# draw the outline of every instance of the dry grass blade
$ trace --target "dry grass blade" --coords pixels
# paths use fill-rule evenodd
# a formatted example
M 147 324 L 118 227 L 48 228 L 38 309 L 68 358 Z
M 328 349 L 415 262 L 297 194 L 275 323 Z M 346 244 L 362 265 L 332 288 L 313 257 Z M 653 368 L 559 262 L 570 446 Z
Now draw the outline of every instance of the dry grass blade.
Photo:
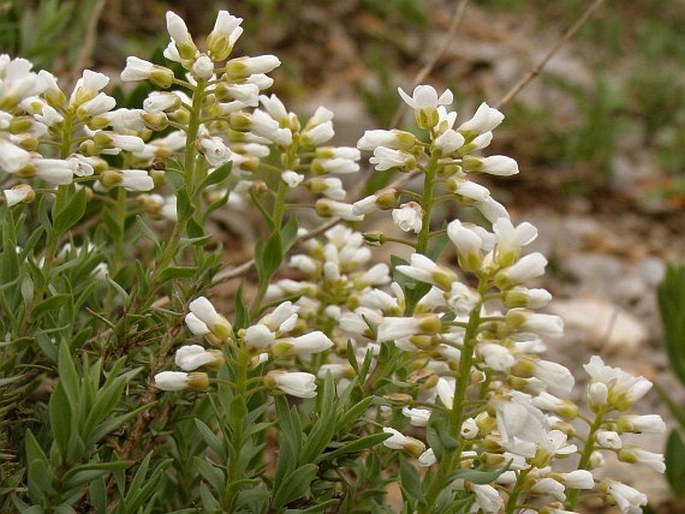
M 603 4 L 605 0 L 595 0 L 583 13 L 579 19 L 575 22 L 551 48 L 539 63 L 525 74 L 495 105 L 496 108 L 501 109 L 506 107 L 534 78 L 538 76 L 551 59 L 578 31 L 587 21 L 596 10 Z

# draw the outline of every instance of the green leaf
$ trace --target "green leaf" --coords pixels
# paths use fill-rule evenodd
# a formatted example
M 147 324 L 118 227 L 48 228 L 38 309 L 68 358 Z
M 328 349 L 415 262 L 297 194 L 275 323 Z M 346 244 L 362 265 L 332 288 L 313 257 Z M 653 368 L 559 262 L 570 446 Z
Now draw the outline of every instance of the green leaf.
M 161 250 L 160 240 L 156 233 L 148 226 L 140 215 L 136 215 L 136 221 L 139 226 L 148 239 L 153 242 L 158 250 Z
M 306 464 L 288 473 L 278 489 L 275 493 L 272 502 L 272 506 L 277 509 L 282 508 L 289 503 L 304 496 L 309 494 L 310 489 L 310 485 L 316 476 L 318 468 L 315 464 Z
M 458 479 L 463 479 L 476 484 L 483 485 L 492 483 L 503 473 L 508 469 L 509 465 L 507 465 L 494 470 L 488 471 L 465 469 L 459 469 L 452 474 L 450 480 L 451 481 Z
M 685 443 L 679 431 L 676 429 L 671 431 L 668 438 L 665 451 L 665 459 L 666 469 L 665 474 L 668 482 L 674 494 L 679 497 L 685 497 Z
M 322 391 L 318 396 L 317 402 L 320 406 L 321 410 L 318 418 L 315 424 L 314 424 L 302 449 L 299 460 L 300 464 L 312 462 L 317 458 L 330 442 L 333 435 L 336 421 L 335 414 L 335 385 L 331 374 L 329 371 L 324 379 Z
M 179 189 L 177 192 L 177 208 L 178 218 L 182 219 L 187 221 L 191 219 L 195 211 L 195 209 L 187 192 L 183 189 Z
M 283 256 L 281 237 L 278 232 L 274 232 L 260 249 L 259 255 L 255 254 L 255 265 L 260 281 L 266 280 L 270 278 L 280 266 Z
M 80 397 L 80 380 L 71 356 L 71 353 L 68 345 L 64 343 L 59 345 L 58 368 L 59 379 L 69 403 L 73 414 L 78 417 L 77 411 Z
M 331 452 L 322 455 L 317 458 L 316 462 L 320 462 L 325 460 L 329 460 L 340 456 L 352 453 L 356 453 L 375 446 L 381 443 L 393 434 L 383 432 L 362 437 L 351 442 L 344 444 Z
M 196 427 L 200 433 L 205 442 L 210 449 L 220 456 L 225 456 L 225 451 L 222 440 L 199 418 L 195 418 L 194 420 Z
M 340 431 L 356 421 L 365 413 L 374 399 L 371 395 L 361 400 L 353 406 L 343 415 L 336 420 L 336 431 Z
M 233 163 L 230 161 L 223 164 L 207 175 L 200 185 L 196 192 L 198 194 L 208 187 L 218 184 L 222 182 L 230 175 Z
M 86 189 L 82 188 L 75 193 L 67 204 L 56 214 L 53 229 L 57 234 L 61 234 L 65 232 L 81 219 L 85 213 L 87 205 Z
M 48 459 L 43 450 L 38 443 L 31 431 L 27 428 L 25 440 L 25 448 L 27 457 L 28 473 L 28 486 L 29 494 L 34 502 L 41 503 L 41 499 L 47 494 L 54 494 L 54 489 L 52 485 L 54 476 L 51 471 Z
M 297 239 L 298 227 L 298 221 L 296 216 L 292 215 L 288 220 L 281 230 L 281 235 L 284 255 L 290 249 Z
M 111 432 L 117 429 L 125 423 L 145 410 L 152 407 L 157 402 L 151 402 L 132 411 L 107 420 L 95 427 L 95 428 L 89 435 L 88 444 L 94 444 Z
M 234 326 L 235 330 L 246 328 L 250 325 L 250 319 L 249 310 L 246 306 L 244 302 L 243 295 L 243 281 L 241 281 L 235 297 L 235 322 Z
M 67 453 L 71 429 L 72 417 L 72 411 L 62 383 L 58 383 L 50 397 L 49 406 L 49 416 L 51 429 L 55 443 L 59 449 L 62 459 Z
M 198 471 L 209 484 L 215 492 L 221 491 L 225 478 L 225 474 L 221 469 L 205 459 L 198 457 L 193 457 L 193 468 Z
M 421 480 L 416 469 L 405 457 L 400 462 L 400 469 L 401 487 L 406 496 L 422 504 L 426 503 L 425 497 L 421 485 Z
M 190 278 L 196 276 L 198 273 L 199 268 L 196 266 L 169 266 L 161 272 L 160 277 L 160 281 L 165 282 L 173 279 L 182 278 L 180 279 Z
M 658 303 L 663 325 L 663 339 L 671 368 L 682 384 L 685 385 L 685 265 L 669 265 L 666 271 L 665 278 L 659 286 L 657 291 Z

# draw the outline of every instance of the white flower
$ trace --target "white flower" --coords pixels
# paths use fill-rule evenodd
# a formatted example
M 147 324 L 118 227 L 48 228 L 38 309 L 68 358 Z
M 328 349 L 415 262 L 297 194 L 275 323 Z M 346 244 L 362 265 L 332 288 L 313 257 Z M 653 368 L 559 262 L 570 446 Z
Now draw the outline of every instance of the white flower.
M 269 347 L 275 342 L 275 334 L 264 324 L 258 323 L 258 324 L 246 328 L 243 337 L 246 344 L 251 347 L 261 349 Z
M 459 126 L 458 131 L 467 136 L 482 134 L 491 131 L 499 125 L 504 120 L 504 115 L 496 109 L 489 107 L 486 103 L 482 103 L 472 118 Z
M 591 472 L 586 470 L 576 470 L 568 473 L 559 473 L 558 476 L 560 480 L 566 487 L 570 488 L 588 490 L 594 488 L 594 478 Z
M 208 374 L 201 372 L 194 372 L 190 373 L 170 371 L 163 371 L 154 376 L 155 385 L 158 389 L 166 391 L 178 391 L 188 389 L 202 390 L 207 388 L 209 383 Z
M 543 382 L 552 393 L 559 394 L 568 394 L 573 388 L 575 380 L 572 374 L 567 368 L 560 364 L 555 362 L 543 360 L 535 361 L 534 376 Z
M 222 316 L 218 314 L 213 305 L 206 298 L 201 296 L 189 303 L 189 308 L 192 314 L 193 314 L 208 327 L 212 334 L 221 340 L 225 340 L 230 337 L 232 330 L 230 323 Z
M 539 288 L 534 288 L 530 289 L 522 286 L 515 286 L 504 293 L 503 298 L 504 305 L 511 308 L 520 307 L 526 307 L 532 309 L 536 309 L 544 307 L 552 300 L 552 296 L 547 290 Z
M 427 427 L 431 412 L 429 409 L 404 407 L 402 410 L 402 414 L 406 417 L 410 419 L 410 425 L 418 427 Z
M 595 433 L 595 439 L 597 443 L 600 447 L 610 449 L 617 450 L 622 448 L 623 444 L 621 439 L 618 433 L 614 431 L 604 430 L 597 430 Z
M 538 233 L 536 228 L 528 222 L 524 222 L 514 227 L 509 218 L 499 218 L 493 224 L 493 231 L 497 240 L 495 252 L 496 261 L 499 265 L 507 266 L 519 259 L 522 247 L 528 245 L 537 238 Z
M 412 231 L 418 234 L 421 230 L 422 226 L 423 211 L 419 204 L 415 202 L 410 202 L 401 205 L 399 209 L 394 209 L 392 212 L 393 223 L 404 232 L 408 232 Z
M 206 324 L 191 312 L 185 316 L 185 320 L 186 324 L 191 332 L 195 335 L 205 335 L 210 333 L 210 331 Z
M 440 329 L 441 324 L 437 316 L 433 315 L 427 315 L 419 317 L 385 317 L 382 322 L 378 327 L 377 342 L 389 341 L 405 338 L 425 332 L 434 333 Z
M 32 187 L 27 184 L 18 184 L 12 188 L 3 190 L 7 206 L 10 207 L 20 203 L 30 203 L 35 197 L 35 193 Z
M 205 350 L 201 345 L 186 345 L 181 347 L 176 351 L 175 358 L 175 364 L 185 371 L 192 371 L 202 366 L 219 364 L 223 362 L 223 356 L 220 350 Z
M 76 169 L 76 163 L 70 160 L 52 159 L 41 159 L 36 161 L 36 176 L 53 185 L 65 185 L 71 183 Z
M 662 433 L 667 429 L 664 422 L 660 415 L 656 414 L 650 415 L 622 415 L 616 420 L 619 428 L 624 432 L 645 433 Z
M 177 110 L 181 104 L 181 100 L 179 96 L 173 93 L 167 92 L 162 92 L 154 91 L 148 95 L 148 96 L 143 102 L 143 110 L 148 113 L 155 114 L 167 111 Z
M 511 176 L 519 173 L 519 169 L 516 161 L 510 157 L 498 155 L 482 158 L 469 155 L 463 158 L 462 165 L 465 171 L 470 172 L 478 172 L 498 176 Z
M 496 343 L 482 343 L 477 346 L 477 350 L 482 357 L 484 362 L 488 368 L 498 371 L 503 371 L 512 367 L 516 363 L 516 359 L 506 347 Z
M 171 38 L 173 46 L 171 45 L 164 51 L 164 56 L 171 60 L 178 61 L 177 57 L 184 60 L 190 60 L 195 58 L 198 53 L 197 49 L 183 19 L 171 11 L 167 11 L 166 18 L 167 30 Z M 175 52 L 172 50 L 175 46 Z
M 506 324 L 511 330 L 519 332 L 530 332 L 535 334 L 553 337 L 559 337 L 563 335 L 563 320 L 558 316 L 531 312 L 523 309 L 511 309 L 506 315 Z M 563 372 L 559 369 L 548 366 L 548 369 L 540 369 L 542 373 L 554 371 L 560 373 L 559 378 Z M 567 386 L 567 380 L 563 383 Z
M 440 400 L 445 407 L 451 410 L 453 405 L 455 390 L 455 379 L 448 379 L 444 377 L 440 377 L 436 386 L 437 395 Z
M 235 43 L 244 30 L 240 26 L 243 20 L 232 15 L 227 10 L 220 10 L 217 15 L 216 21 L 213 29 L 206 39 L 206 44 L 211 57 L 216 61 L 222 61 L 226 59 L 231 52 Z
M 317 146 L 330 140 L 335 135 L 334 133 L 333 126 L 331 121 L 327 121 L 302 132 L 303 141 L 303 145 L 308 146 Z
M 391 437 L 383 441 L 383 445 L 391 449 L 406 451 L 416 457 L 422 454 L 426 449 L 424 443 L 412 437 L 405 436 L 401 432 L 389 427 L 384 427 L 383 432 L 391 434 Z
M 565 418 L 575 418 L 578 413 L 578 407 L 572 402 L 568 400 L 563 400 L 544 391 L 533 399 L 533 405 L 540 409 L 553 412 L 556 414 Z
M 191 69 L 191 73 L 195 79 L 203 80 L 207 80 L 213 76 L 214 70 L 214 65 L 212 61 L 208 56 L 204 55 L 200 55 L 194 62 Z
M 275 55 L 264 55 L 255 57 L 242 57 L 230 60 L 226 64 L 227 73 L 232 76 L 237 77 L 246 77 L 255 74 L 265 74 L 271 72 L 281 64 L 280 60 Z
M 398 91 L 405 103 L 415 110 L 430 108 L 436 109 L 439 105 L 448 105 L 452 103 L 453 99 L 453 93 L 449 90 L 445 90 L 439 97 L 436 91 L 432 86 L 426 85 L 419 85 L 415 87 L 411 98 L 402 88 L 398 88 Z
M 664 473 L 665 471 L 664 455 L 637 448 L 623 448 L 618 453 L 619 460 L 623 462 L 636 463 L 644 464 L 659 473 Z
M 648 500 L 646 495 L 629 486 L 617 481 L 606 479 L 602 484 L 602 489 L 610 495 L 615 501 L 622 513 L 627 514 L 640 514 L 642 511 L 641 507 L 647 504 Z
M 416 163 L 414 156 L 402 150 L 397 150 L 381 146 L 374 148 L 374 156 L 368 161 L 374 165 L 377 171 L 384 171 L 394 167 L 412 169 Z
M 541 495 L 549 495 L 559 501 L 563 501 L 566 499 L 565 490 L 565 486 L 552 478 L 547 477 L 539 480 L 529 489 L 530 493 Z
M 154 64 L 150 62 L 134 56 L 129 56 L 126 60 L 126 65 L 121 74 L 121 81 L 134 81 L 147 80 L 155 68 Z
M 97 96 L 97 95 L 109 82 L 109 78 L 104 74 L 85 69 L 82 76 L 77 82 L 70 97 L 69 103 L 71 107 L 77 107 Z
M 31 154 L 27 151 L 20 147 L 15 145 L 8 141 L 0 138 L 0 168 L 10 173 L 14 173 L 28 165 L 31 159 Z
M 377 129 L 375 130 L 367 130 L 359 140 L 357 146 L 360 150 L 373 151 L 378 147 L 385 147 L 395 149 L 410 149 L 416 144 L 416 137 L 412 134 L 408 132 L 397 130 L 387 130 Z
M 429 258 L 422 254 L 415 253 L 410 256 L 410 265 L 401 265 L 396 267 L 396 270 L 407 276 L 426 283 L 445 289 L 451 288 L 453 282 L 457 280 L 457 276 L 450 270 L 437 265 Z
M 547 264 L 547 259 L 540 252 L 535 252 L 525 256 L 511 266 L 501 271 L 497 274 L 496 279 L 505 283 L 509 283 L 513 285 L 520 284 L 543 275 Z
M 465 141 L 464 136 L 454 130 L 449 129 L 434 139 L 434 146 L 441 151 L 443 155 L 448 155 L 464 145 Z
M 634 377 L 619 368 L 615 368 L 605 365 L 600 357 L 594 355 L 588 364 L 584 365 L 586 372 L 590 375 L 592 382 L 605 384 L 608 390 L 608 397 L 607 401 L 615 408 L 619 410 L 624 410 L 628 408 L 636 401 L 643 397 L 652 388 L 652 383 L 644 377 Z
M 98 93 L 95 97 L 85 102 L 78 107 L 77 112 L 77 116 L 82 120 L 103 114 L 113 109 L 116 105 L 116 100 L 112 97 L 109 96 L 104 93 Z
M 480 227 L 473 227 L 461 223 L 460 220 L 456 219 L 449 223 L 447 227 L 448 236 L 456 248 L 460 266 L 466 271 L 475 271 L 479 269 L 483 258 L 483 251 L 487 251 L 488 243 L 484 234 L 480 231 Z
M 364 216 L 353 214 L 353 205 L 335 201 L 327 198 L 320 198 L 315 204 L 315 210 L 320 216 L 325 217 L 337 216 L 348 221 L 361 221 Z
M 120 185 L 130 191 L 148 191 L 154 188 L 154 181 L 145 170 L 121 170 L 121 180 Z
M 270 372 L 264 377 L 267 387 L 272 387 L 286 394 L 301 398 L 314 398 L 316 395 L 316 376 L 310 373 L 302 372 L 289 372 L 279 370 Z
M 273 347 L 274 354 L 281 355 L 310 355 L 314 353 L 319 353 L 327 350 L 333 346 L 333 342 L 321 331 L 315 331 L 298 337 L 281 340 L 276 342 Z
M 429 448 L 418 457 L 418 462 L 421 467 L 429 467 L 437 462 L 433 449 Z
M 293 188 L 297 187 L 304 179 L 304 175 L 296 173 L 295 171 L 289 170 L 285 170 L 281 175 L 282 180 L 289 186 L 287 187 Z
M 482 484 L 472 484 L 471 486 L 476 497 L 476 503 L 480 509 L 487 514 L 494 514 L 500 512 L 503 506 L 503 501 L 498 492 L 494 487 L 488 484 L 480 485 Z
M 478 436 L 479 430 L 478 426 L 474 418 L 468 418 L 463 422 L 460 430 L 460 434 L 467 440 L 471 440 Z
M 495 402 L 497 426 L 503 440 L 505 447 L 516 447 L 515 453 L 529 457 L 532 457 L 535 453 L 537 446 L 547 442 L 547 430 L 548 426 L 546 418 L 542 412 L 533 405 L 530 397 L 514 390 L 508 400 L 499 400 Z
M 211 166 L 218 167 L 224 164 L 232 159 L 232 151 L 226 146 L 221 138 L 215 136 L 213 137 L 204 137 L 199 140 L 202 151 L 203 154 Z

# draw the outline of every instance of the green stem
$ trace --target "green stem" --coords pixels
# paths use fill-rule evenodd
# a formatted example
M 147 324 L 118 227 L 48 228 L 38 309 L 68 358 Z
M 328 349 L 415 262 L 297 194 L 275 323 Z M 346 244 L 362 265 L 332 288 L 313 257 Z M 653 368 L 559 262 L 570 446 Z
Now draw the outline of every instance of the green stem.
M 523 470 L 519 472 L 517 479 L 516 484 L 513 489 L 509 495 L 508 500 L 505 507 L 505 514 L 513 514 L 517 506 L 519 496 L 522 491 L 525 478 L 529 471 L 530 470 Z
M 433 155 L 424 171 L 424 181 L 423 190 L 420 203 L 423 213 L 422 226 L 417 239 L 416 248 L 417 253 L 425 254 L 427 251 L 430 234 L 431 211 L 433 203 L 433 199 L 435 175 L 437 170 L 437 158 Z
M 232 512 L 238 492 L 233 490 L 234 488 L 233 484 L 241 480 L 240 459 L 244 442 L 244 417 L 247 412 L 246 397 L 247 377 L 247 373 L 250 360 L 249 354 L 242 348 L 238 350 L 237 360 L 236 379 L 234 390 L 234 399 L 240 400 L 240 409 L 232 409 L 231 413 L 232 417 L 231 421 L 232 427 L 232 439 L 229 446 L 232 450 L 229 458 L 224 495 L 224 512 Z
M 196 163 L 197 157 L 196 142 L 201 122 L 201 113 L 205 90 L 206 83 L 200 80 L 195 87 L 188 125 L 186 132 L 186 139 L 184 165 L 184 173 L 185 177 L 184 188 L 190 200 L 194 197 L 194 191 L 198 184 L 197 170 Z M 188 220 L 180 216 L 165 247 L 163 253 L 156 267 L 155 276 L 157 276 L 173 261 L 176 256 L 180 241 L 186 231 Z
M 577 468 L 579 470 L 587 470 L 593 452 L 595 448 L 595 434 L 601 427 L 604 421 L 605 410 L 600 410 L 596 415 L 595 419 L 590 428 Z M 580 490 L 576 489 L 571 489 L 567 496 L 566 507 L 570 510 L 574 511 L 580 496 Z
M 480 322 L 481 302 L 471 311 L 464 338 L 463 347 L 459 364 L 459 370 L 452 407 L 450 411 L 449 436 L 459 442 L 456 448 L 446 448 L 443 457 L 440 461 L 438 471 L 434 474 L 426 496 L 426 502 L 420 513 L 425 514 L 431 513 L 435 501 L 449 479 L 456 464 L 460 460 L 463 444 L 460 432 L 464 417 L 466 400 L 474 358 L 474 351 L 477 341 L 476 339 Z M 480 281 L 478 290 L 481 294 L 487 288 L 487 278 L 483 277 Z
M 285 210 L 285 200 L 288 188 L 286 183 L 280 180 L 273 208 L 273 212 L 271 218 L 273 225 L 272 232 L 280 232 Z M 250 311 L 250 316 L 253 318 L 257 316 L 261 310 L 261 304 L 265 296 L 269 284 L 272 277 L 270 276 L 259 277 L 258 291 L 253 301 Z

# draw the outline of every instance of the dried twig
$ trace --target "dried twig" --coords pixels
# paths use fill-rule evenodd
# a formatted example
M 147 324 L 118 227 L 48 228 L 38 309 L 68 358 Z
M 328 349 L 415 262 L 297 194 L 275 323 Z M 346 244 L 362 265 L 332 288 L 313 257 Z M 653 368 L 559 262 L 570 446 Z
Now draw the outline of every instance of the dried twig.
M 533 79 L 539 75 L 549 61 L 578 31 L 587 21 L 590 17 L 604 2 L 604 0 L 595 0 L 584 12 L 581 16 L 563 35 L 550 49 L 540 62 L 523 76 L 495 105 L 496 108 L 501 109 L 507 106 Z
M 77 79 L 88 65 L 88 63 L 91 59 L 97 42 L 97 28 L 101 14 L 108 0 L 98 0 L 93 7 L 88 20 L 88 24 L 85 31 L 84 37 L 74 64 L 72 70 L 70 83 L 75 83 Z
M 416 76 L 413 82 L 413 87 L 421 84 L 442 57 L 449 47 L 453 37 L 460 22 L 463 17 L 468 0 L 461 0 L 458 4 L 451 21 L 447 34 L 444 39 L 442 44 L 439 49 L 433 56 L 431 60 L 422 68 Z M 402 102 L 395 113 L 391 122 L 390 126 L 395 127 L 399 124 L 407 106 Z

